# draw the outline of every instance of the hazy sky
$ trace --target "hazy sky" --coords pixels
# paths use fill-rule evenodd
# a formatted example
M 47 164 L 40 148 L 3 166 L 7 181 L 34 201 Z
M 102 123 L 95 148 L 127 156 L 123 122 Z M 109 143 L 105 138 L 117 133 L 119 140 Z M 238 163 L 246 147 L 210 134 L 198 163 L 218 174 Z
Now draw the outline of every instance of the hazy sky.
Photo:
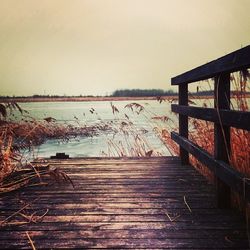
M 110 94 L 114 89 L 129 88 L 156 88 L 169 89 L 171 77 L 237 49 L 250 43 L 250 0 L 0 0 L 0 95 L 64 94 L 70 95 L 89 94 Z

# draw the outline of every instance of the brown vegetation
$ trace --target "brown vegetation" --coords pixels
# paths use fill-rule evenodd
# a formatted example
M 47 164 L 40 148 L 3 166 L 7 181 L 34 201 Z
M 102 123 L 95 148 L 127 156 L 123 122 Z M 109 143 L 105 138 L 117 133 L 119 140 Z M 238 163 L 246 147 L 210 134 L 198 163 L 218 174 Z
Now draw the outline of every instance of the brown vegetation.
M 45 175 L 49 175 L 58 181 L 59 179 L 67 180 L 67 176 L 55 170 L 51 171 L 49 168 L 43 169 L 35 169 L 31 163 L 22 163 L 23 155 L 20 150 L 29 148 L 31 150 L 34 145 L 39 145 L 50 139 L 57 139 L 67 141 L 78 136 L 94 136 L 101 132 L 112 129 L 110 125 L 106 123 L 102 123 L 89 126 L 86 125 L 82 126 L 75 126 L 71 124 L 63 124 L 57 123 L 55 119 L 51 117 L 47 117 L 42 121 L 38 121 L 30 117 L 27 118 L 27 114 L 25 115 L 25 119 L 23 119 L 19 122 L 14 122 L 7 119 L 13 110 L 17 110 L 22 114 L 26 113 L 17 103 L 7 103 L 3 104 L 0 104 L 0 192 L 8 192 L 16 189 L 31 183 L 35 180 L 41 183 L 41 176 Z
M 246 176 L 248 178 L 250 178 L 250 132 L 245 130 L 231 128 L 231 148 L 226 151 L 231 152 L 229 162 L 230 160 L 230 165 Z M 189 118 L 189 139 L 204 149 L 212 155 L 214 154 L 214 127 L 213 123 L 191 118 Z M 250 91 L 250 81 L 249 83 L 250 76 L 248 72 L 238 72 L 231 75 L 231 86 L 233 90 L 233 93 L 231 97 L 231 109 L 243 111 L 249 111 L 249 97 L 246 93 Z M 173 142 L 170 137 L 170 131 L 176 131 L 177 124 L 171 127 L 171 123 L 167 123 L 166 128 L 162 130 L 162 137 L 166 144 L 173 154 L 178 155 L 179 153 L 179 146 Z M 214 174 L 205 166 L 192 156 L 190 156 L 190 163 L 211 181 L 214 181 Z M 210 100 L 201 97 L 195 100 L 195 105 L 204 106 L 209 106 L 214 107 Z M 233 203 L 237 208 L 244 209 L 245 204 L 237 194 L 232 196 Z
M 37 121 L 34 119 L 25 120 L 20 122 L 9 122 L 5 119 L 7 115 L 7 110 L 18 109 L 21 113 L 24 112 L 18 104 L 14 103 L 1 104 L 0 107 L 1 124 L 0 129 L 0 145 L 1 149 L 0 160 L 1 165 L 0 174 L 0 183 L 15 171 L 21 165 L 20 160 L 22 156 L 19 152 L 19 148 L 32 148 L 33 145 L 41 144 L 48 139 L 54 138 L 66 141 L 77 136 L 91 136 L 96 135 L 101 132 L 108 131 L 113 133 L 113 139 L 107 138 L 108 148 L 106 152 L 103 149 L 102 156 L 120 156 L 118 157 L 130 156 L 142 157 L 147 156 L 160 156 L 161 154 L 151 146 L 145 135 L 148 132 L 143 128 L 137 128 L 126 113 L 126 110 L 130 110 L 135 114 L 142 116 L 146 119 L 149 129 L 153 130 L 165 144 L 172 155 L 178 155 L 179 148 L 171 139 L 170 132 L 178 130 L 177 119 L 172 119 L 170 115 L 158 116 L 140 104 L 133 102 L 124 107 L 121 113 L 115 105 L 111 102 L 111 109 L 116 121 L 111 124 L 108 124 L 101 120 L 99 124 L 92 126 L 74 126 L 71 124 L 61 124 L 51 117 L 44 118 L 44 121 Z M 231 129 L 232 146 L 231 150 L 232 154 L 230 159 L 231 165 L 250 177 L 249 164 L 250 166 L 250 133 L 242 130 Z M 189 119 L 190 131 L 189 135 L 191 140 L 206 150 L 213 155 L 213 124 L 208 122 L 195 119 Z M 234 92 L 232 108 L 243 110 L 249 110 L 246 93 L 249 91 L 249 76 L 240 73 L 232 75 L 232 82 L 234 86 Z M 191 161 L 193 165 L 212 179 L 213 175 L 201 164 L 195 158 L 191 157 Z M 206 101 L 211 102 L 203 96 L 192 101 L 191 105 L 211 106 L 211 103 L 207 105 Z M 155 99 L 161 103 L 164 101 L 174 102 L 177 98 L 163 98 L 159 97 Z M 119 139 L 122 135 L 123 140 Z
M 49 97 L 41 97 L 37 98 L 29 97 L 12 97 L 7 99 L 3 98 L 0 98 L 0 102 L 2 103 L 7 102 L 23 103 L 24 102 L 66 102 L 64 101 L 73 102 L 83 102 L 102 101 L 114 101 L 141 100 L 154 100 L 158 97 L 112 97 L 114 96 L 107 97 L 103 97 L 99 96 L 101 97 L 55 97 L 57 98 Z M 166 96 L 164 97 L 161 98 L 168 99 L 172 99 L 176 96 Z

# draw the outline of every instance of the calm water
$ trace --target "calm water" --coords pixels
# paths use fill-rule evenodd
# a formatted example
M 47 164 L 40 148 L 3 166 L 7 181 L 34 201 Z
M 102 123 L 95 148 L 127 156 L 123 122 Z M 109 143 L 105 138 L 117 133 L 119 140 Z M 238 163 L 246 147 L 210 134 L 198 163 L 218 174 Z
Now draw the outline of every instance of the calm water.
M 119 131 L 115 133 L 111 132 L 103 132 L 97 136 L 89 137 L 78 137 L 66 143 L 59 140 L 48 140 L 42 145 L 35 147 L 34 152 L 30 153 L 26 151 L 26 157 L 47 157 L 54 155 L 58 152 L 64 152 L 68 154 L 72 157 L 95 156 L 104 156 L 104 154 L 111 156 L 115 156 L 115 151 L 110 144 L 113 143 L 117 145 L 126 145 L 124 134 L 120 130 L 122 121 L 126 121 L 125 113 L 133 124 L 132 129 L 134 133 L 141 135 L 147 142 L 145 146 L 146 151 L 153 150 L 155 155 L 170 155 L 169 151 L 156 134 L 154 130 L 156 126 L 163 128 L 165 123 L 158 120 L 153 120 L 150 118 L 157 116 L 171 116 L 170 111 L 170 102 L 164 102 L 160 103 L 154 100 L 148 100 L 146 101 L 135 101 L 144 107 L 144 110 L 138 114 L 125 106 L 133 102 L 134 101 L 117 101 L 113 102 L 119 111 L 113 115 L 110 102 L 101 101 L 95 102 L 41 102 L 25 103 L 21 104 L 21 107 L 29 112 L 29 115 L 39 120 L 42 120 L 47 117 L 52 117 L 61 123 L 71 123 L 80 126 L 95 124 L 106 122 L 112 125 Z M 94 109 L 93 114 L 89 111 Z M 173 114 L 172 113 L 173 119 L 175 119 Z
M 134 101 L 145 108 L 138 114 L 136 109 L 132 110 L 124 106 L 133 103 L 133 101 L 129 101 L 114 101 L 113 104 L 120 111 L 113 114 L 110 102 L 106 101 L 90 102 L 40 102 L 22 103 L 21 107 L 29 112 L 29 115 L 40 121 L 47 117 L 54 117 L 58 123 L 72 124 L 75 126 L 89 126 L 107 123 L 116 131 L 102 132 L 95 136 L 91 137 L 86 137 L 80 136 L 71 140 L 66 143 L 61 140 L 52 139 L 48 140 L 43 144 L 34 148 L 32 152 L 25 151 L 25 154 L 28 159 L 35 157 L 47 157 L 54 155 L 58 152 L 64 152 L 68 154 L 72 157 L 111 156 L 120 156 L 117 152 L 116 148 L 125 148 L 130 149 L 136 146 L 132 135 L 138 135 L 144 140 L 143 147 L 145 147 L 145 151 L 153 150 L 153 155 L 159 155 L 168 156 L 170 153 L 157 134 L 156 127 L 160 130 L 171 127 L 171 130 L 177 127 L 177 117 L 170 112 L 171 103 L 168 101 L 159 102 L 155 100 Z M 195 100 L 194 106 L 202 106 L 205 101 L 207 107 L 213 107 L 212 100 L 200 100 Z M 124 136 L 124 131 L 121 123 L 131 121 L 133 125 L 130 126 L 129 135 Z M 157 116 L 166 116 L 170 118 L 168 122 L 159 120 L 151 119 Z M 130 150 L 125 150 L 126 156 L 131 156 Z M 21 119 L 18 113 L 16 113 L 14 120 Z M 233 100 L 234 107 L 237 107 L 236 102 Z M 250 105 L 250 99 L 248 99 L 248 105 Z M 129 117 L 129 120 L 125 117 Z

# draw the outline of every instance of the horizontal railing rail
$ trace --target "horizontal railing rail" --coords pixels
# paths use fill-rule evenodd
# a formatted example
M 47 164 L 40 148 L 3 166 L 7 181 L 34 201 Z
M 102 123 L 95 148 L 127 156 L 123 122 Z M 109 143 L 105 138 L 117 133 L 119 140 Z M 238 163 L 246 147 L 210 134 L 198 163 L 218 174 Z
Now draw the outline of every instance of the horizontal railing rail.
M 171 110 L 176 113 L 188 116 L 194 118 L 208 121 L 223 124 L 223 125 L 233 127 L 250 131 L 250 112 L 241 111 L 229 110 L 225 110 L 221 109 L 219 113 L 218 113 L 216 109 L 212 108 L 208 108 L 194 107 L 180 105 L 172 104 L 171 106 Z
M 237 71 L 247 71 L 250 67 L 250 45 L 215 60 L 172 78 L 170 84 L 179 86 L 179 105 L 175 104 L 171 105 L 171 110 L 179 115 L 179 134 L 175 132 L 171 132 L 171 137 L 180 147 L 180 156 L 182 164 L 189 164 L 189 154 L 191 154 L 197 159 L 211 170 L 215 174 L 217 191 L 217 206 L 223 208 L 229 208 L 231 204 L 231 190 L 238 192 L 246 201 L 250 202 L 250 180 L 237 170 L 230 165 L 231 144 L 230 139 L 230 128 L 232 127 L 245 130 L 250 131 L 250 112 L 246 111 L 240 111 L 230 110 L 230 74 Z M 188 117 L 208 121 L 214 123 L 214 155 L 209 154 L 208 152 L 188 139 Z M 188 86 L 190 83 L 208 79 L 214 77 L 215 88 L 214 89 L 214 108 L 207 108 L 188 106 Z
M 205 80 L 214 77 L 219 74 L 228 72 L 230 73 L 249 68 L 250 66 L 250 45 L 243 48 L 233 52 L 220 58 L 203 65 L 182 74 L 172 78 L 171 83 L 172 85 L 176 85 L 195 82 L 196 81 Z
M 233 168 L 228 164 L 222 161 L 217 160 L 212 157 L 208 152 L 189 140 L 185 138 L 174 132 L 171 134 L 171 138 L 200 161 L 201 162 L 206 165 L 209 169 L 215 173 L 217 177 L 218 177 L 235 191 L 242 194 L 245 199 L 249 201 L 250 201 L 250 180 L 244 177 L 245 176 Z

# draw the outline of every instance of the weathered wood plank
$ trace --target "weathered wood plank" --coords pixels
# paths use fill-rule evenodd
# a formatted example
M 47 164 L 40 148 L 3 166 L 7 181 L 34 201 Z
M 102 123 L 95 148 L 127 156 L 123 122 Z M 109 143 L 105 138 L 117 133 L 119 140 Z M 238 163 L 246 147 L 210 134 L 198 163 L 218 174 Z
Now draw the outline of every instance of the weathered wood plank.
M 214 124 L 214 157 L 216 160 L 223 161 L 228 164 L 230 160 L 231 151 L 230 140 L 231 142 L 230 130 L 230 126 L 223 125 L 220 121 Z M 221 73 L 215 77 L 214 98 L 214 106 L 218 113 L 220 109 L 230 109 L 230 73 Z M 215 179 L 216 184 L 217 204 L 219 208 L 231 208 L 231 187 L 223 179 L 216 176 L 216 181 Z
M 233 232 L 230 230 L 191 230 L 183 231 L 178 229 L 174 230 L 164 229 L 146 229 L 136 230 L 138 229 L 130 230 L 105 230 L 101 229 L 97 231 L 87 230 L 71 231 L 73 230 L 61 231 L 54 231 L 52 235 L 51 232 L 43 231 L 39 230 L 35 231 L 29 231 L 29 235 L 35 239 L 43 239 L 48 240 L 61 239 L 65 239 L 65 232 L 67 232 L 67 237 L 71 239 L 87 238 L 98 239 L 114 239 L 118 238 L 131 239 L 150 239 L 148 238 L 164 239 L 216 239 L 214 240 L 227 237 L 231 240 L 238 239 L 242 239 L 246 238 L 246 231 L 241 231 Z M 15 237 L 15 239 L 26 239 L 26 234 L 22 231 L 8 231 L 1 235 L 0 236 L 0 240 L 9 239 Z
M 163 183 L 159 182 L 160 183 L 149 183 L 149 185 L 153 184 L 151 188 L 144 183 L 140 182 L 141 183 L 113 183 L 107 184 L 105 183 L 95 184 L 81 183 L 78 184 L 78 190 L 83 190 L 83 189 L 91 191 L 100 190 L 106 191 L 107 190 L 111 190 L 113 186 L 114 191 L 115 190 L 120 191 L 138 192 L 142 190 L 148 190 L 148 192 L 153 189 L 158 190 L 165 189 L 172 190 L 176 187 L 176 191 L 186 189 L 187 192 L 189 189 L 191 190 L 195 188 L 198 188 L 199 184 L 200 184 L 201 190 L 208 191 L 209 187 L 206 187 L 205 183 L 192 183 L 189 186 L 186 182 L 182 181 L 178 181 L 180 182 L 176 182 L 176 185 L 174 183 L 170 183 L 167 185 Z M 65 187 L 61 187 L 62 191 L 63 190 L 67 189 L 74 190 L 72 186 L 69 185 Z M 60 190 L 60 186 L 58 185 L 59 186 L 55 186 L 55 190 Z M 53 185 L 49 186 L 52 187 Z M 49 188 L 48 186 L 47 189 Z
M 180 136 L 176 133 L 172 132 L 171 136 L 173 140 L 180 144 L 185 148 L 200 161 L 203 163 L 215 173 L 216 173 L 217 178 L 218 177 L 234 190 L 241 194 L 246 196 L 244 198 L 248 201 L 250 201 L 250 197 L 248 192 L 244 191 L 249 189 L 248 185 L 250 185 L 250 183 L 245 181 L 245 177 L 235 169 L 229 166 L 229 165 L 222 161 L 216 160 L 209 154 L 204 150 L 190 141 L 185 138 Z
M 142 249 L 186 249 L 222 249 L 231 248 L 237 246 L 241 249 L 245 249 L 246 240 L 240 240 L 228 241 L 224 239 L 218 239 L 216 242 L 212 239 L 206 239 L 206 244 L 204 244 L 204 240 L 200 240 L 196 239 L 195 241 L 191 239 L 118 239 L 86 239 L 82 238 L 77 240 L 66 239 L 59 241 L 38 241 L 37 243 L 38 245 L 42 244 L 46 248 L 68 248 L 91 249 L 128 249 L 126 248 L 133 249 L 139 248 Z M 28 240 L 20 240 L 17 242 L 13 242 L 9 241 L 8 243 L 14 247 L 18 247 L 20 249 L 27 249 L 27 247 L 30 247 Z M 7 248 L 3 245 L 3 249 Z
M 176 221 L 172 222 L 168 221 L 160 222 L 154 222 L 150 221 L 142 222 L 129 221 L 123 222 L 115 222 L 111 221 L 109 222 L 56 222 L 48 223 L 50 222 L 36 223 L 28 223 L 21 226 L 11 226 L 11 223 L 0 230 L 3 235 L 5 231 L 13 231 L 13 227 L 17 231 L 22 231 L 45 230 L 49 231 L 60 230 L 88 230 L 97 231 L 101 229 L 104 230 L 139 230 L 143 229 L 144 230 L 149 229 L 153 230 L 158 229 L 167 229 L 192 230 L 239 230 L 247 230 L 244 224 L 238 221 L 238 222 L 225 221 L 218 223 L 215 221 L 209 222 L 205 222 L 189 221 L 189 223 L 185 222 L 178 222 Z
M 58 206 L 50 209 L 49 208 L 48 215 L 52 216 L 63 215 L 131 215 L 129 214 L 138 215 L 162 215 L 167 216 L 166 213 L 168 213 L 170 217 L 174 217 L 178 215 L 182 215 L 187 216 L 187 214 L 190 218 L 193 216 L 201 216 L 206 217 L 206 215 L 212 215 L 216 217 L 223 217 L 227 216 L 229 218 L 233 217 L 237 218 L 242 219 L 242 215 L 236 215 L 234 211 L 228 212 L 226 215 L 223 210 L 214 209 L 210 208 L 211 209 L 203 208 L 205 209 L 199 208 L 192 208 L 192 214 L 186 207 L 180 208 L 141 208 L 109 208 L 102 207 L 94 208 L 84 208 L 80 207 L 76 208 L 68 208 L 66 209 L 62 206 Z M 13 208 L 9 209 L 5 209 L 1 209 L 0 214 L 2 216 L 8 217 L 18 210 Z M 37 209 L 31 208 L 33 207 L 29 207 L 24 210 L 29 214 L 31 214 Z M 41 213 L 43 212 L 41 208 Z
M 121 165 L 126 164 L 144 164 L 149 165 L 153 163 L 164 164 L 171 164 L 176 163 L 177 165 L 180 161 L 180 159 L 179 158 L 175 156 L 171 157 L 167 156 L 169 157 L 117 157 L 113 158 L 101 157 L 92 157 L 88 158 L 88 157 L 81 158 L 81 157 L 77 158 L 61 160 L 53 160 L 48 158 L 42 159 L 37 159 L 32 162 L 32 163 L 37 164 L 47 164 L 47 163 L 59 165 L 65 165 L 69 164 L 80 165 L 78 164 L 94 165 L 104 167 L 111 164 L 111 165 L 115 166 L 115 164 Z
M 164 193 L 147 193 L 149 192 L 139 193 L 141 192 L 136 193 L 132 192 L 128 193 L 78 193 L 71 192 L 73 193 L 57 193 L 59 194 L 51 193 L 46 194 L 42 193 L 37 193 L 29 195 L 25 195 L 19 196 L 16 200 L 18 200 L 22 199 L 22 200 L 30 198 L 34 199 L 38 197 L 39 197 L 39 200 L 48 199 L 50 199 L 52 195 L 55 199 L 64 199 L 73 200 L 80 196 L 85 199 L 90 198 L 143 198 L 164 199 L 174 198 L 177 199 L 183 199 L 183 195 L 186 195 L 187 197 L 191 196 L 193 200 L 193 198 L 211 197 L 215 197 L 215 195 L 211 193 L 206 193 L 204 194 L 200 192 L 191 193 L 189 192 L 176 193 L 174 192 L 168 193 L 162 192 Z M 7 200 L 2 199 L 1 202 L 3 202 L 10 199 L 5 199 Z M 14 198 L 10 200 L 15 200 L 16 199 Z
M 179 85 L 179 90 L 178 97 L 179 105 L 182 105 L 187 106 L 188 104 L 188 84 L 182 84 L 184 85 Z M 180 114 L 179 117 L 179 134 L 184 137 L 187 138 L 188 138 L 188 118 L 186 115 Z M 179 153 L 182 165 L 188 165 L 189 163 L 189 154 L 187 150 L 180 146 L 179 149 Z
M 211 108 L 207 108 L 197 107 L 187 106 L 172 104 L 171 106 L 171 110 L 176 113 L 203 120 L 219 123 L 221 122 L 224 125 L 233 127 L 250 131 L 250 112 L 236 111 L 232 110 L 220 109 L 219 112 L 215 109 Z
M 147 186 L 137 185 L 126 185 L 129 187 L 120 187 L 117 185 L 115 185 L 115 189 L 110 185 L 105 188 L 99 188 L 94 185 L 88 189 L 87 186 L 78 187 L 74 189 L 72 186 L 58 185 L 59 186 L 52 185 L 40 186 L 39 190 L 39 186 L 34 187 L 24 188 L 25 192 L 20 193 L 20 195 L 26 194 L 26 192 L 33 191 L 34 194 L 43 194 L 50 193 L 51 195 L 59 193 L 100 193 L 135 193 L 135 189 L 139 193 L 150 193 L 154 192 L 159 193 L 176 193 L 177 195 L 180 193 L 189 193 L 212 192 L 216 189 L 211 186 L 199 185 L 198 189 L 197 187 L 198 185 L 190 185 L 189 189 L 184 189 L 180 186 L 169 185 L 167 186 L 162 184 L 162 186 L 158 185 L 153 186 L 151 189 Z M 178 181 L 181 183 L 184 181 Z
M 76 160 L 78 164 L 75 168 L 72 159 L 52 163 L 50 167 L 56 167 L 68 173 L 75 185 L 75 189 L 70 185 L 52 183 L 46 186 L 29 187 L 0 198 L 0 221 L 3 221 L 25 205 L 30 204 L 22 213 L 27 216 L 33 215 L 33 220 L 47 212 L 42 221 L 37 223 L 29 222 L 18 226 L 14 224 L 27 221 L 22 215 L 17 214 L 0 228 L 0 249 L 8 248 L 13 249 L 31 248 L 26 233 L 27 231 L 38 249 L 43 248 L 128 248 L 161 249 L 165 248 L 176 249 L 225 249 L 243 249 L 247 247 L 247 238 L 245 232 L 245 225 L 242 221 L 242 217 L 230 211 L 221 210 L 216 208 L 214 188 L 201 176 L 197 175 L 196 171 L 188 166 L 181 166 L 179 161 L 175 164 L 170 164 L 154 159 L 137 166 L 135 159 L 126 159 L 126 164 L 120 164 L 118 159 L 107 160 L 101 159 L 87 160 L 89 165 L 83 165 L 84 159 Z M 44 180 L 49 181 L 48 176 Z
M 133 222 L 139 222 L 143 223 L 150 222 L 164 222 L 168 223 L 171 222 L 166 214 L 156 214 L 152 215 L 144 214 L 128 214 L 118 215 L 114 214 L 110 215 L 95 214 L 69 215 L 51 215 L 48 213 L 43 219 L 43 223 L 87 223 L 91 222 L 96 223 L 104 223 L 108 222 L 109 224 L 112 220 L 112 223 Z M 174 224 L 181 222 L 185 222 L 187 223 L 191 221 L 195 220 L 196 223 L 216 223 L 214 222 L 223 223 L 229 219 L 231 224 L 237 224 L 239 219 L 238 217 L 233 217 L 231 218 L 227 215 L 220 214 L 220 216 L 213 214 L 212 215 L 206 214 L 206 216 L 189 214 L 186 213 L 184 214 L 179 213 L 175 215 L 169 212 L 169 216 L 176 218 L 173 223 Z M 23 221 L 23 218 L 21 216 L 17 218 L 16 217 L 15 221 Z M 3 221 L 6 217 L 4 216 L 0 216 L 0 221 Z
M 184 203 L 183 201 L 183 197 L 178 199 L 176 198 L 169 198 L 149 197 L 138 198 L 138 197 L 134 198 L 120 197 L 87 197 L 89 198 L 81 197 L 76 197 L 70 198 L 70 196 L 66 197 L 61 197 L 57 198 L 49 199 L 49 201 L 47 197 L 41 197 L 37 203 L 42 204 L 40 203 L 55 204 L 60 204 L 68 202 L 75 203 L 79 203 L 83 202 L 90 203 L 133 203 L 142 204 L 142 205 L 146 203 L 161 203 L 165 204 L 172 203 L 178 204 L 179 203 Z M 199 197 L 187 197 L 185 198 L 189 200 L 189 203 L 195 206 L 196 206 L 200 207 L 204 205 L 199 203 L 202 203 L 213 204 L 214 202 L 215 201 L 211 201 L 211 197 L 205 197 L 201 196 Z M 14 199 L 9 200 L 11 199 L 1 200 L 0 205 L 4 205 L 11 204 L 19 200 L 14 198 Z M 32 200 L 35 197 L 31 197 Z

